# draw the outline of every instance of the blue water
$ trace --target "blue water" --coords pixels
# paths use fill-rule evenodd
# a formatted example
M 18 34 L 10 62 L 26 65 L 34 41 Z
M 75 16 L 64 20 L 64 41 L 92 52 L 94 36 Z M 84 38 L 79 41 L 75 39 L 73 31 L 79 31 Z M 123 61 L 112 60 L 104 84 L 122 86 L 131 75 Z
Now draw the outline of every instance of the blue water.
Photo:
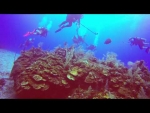
M 147 66 L 150 68 L 150 54 L 146 54 L 145 50 L 140 50 L 138 46 L 132 46 L 128 43 L 128 39 L 131 37 L 136 37 L 136 36 L 147 39 L 147 42 L 150 42 L 150 15 L 146 14 L 84 14 L 84 18 L 81 21 L 81 23 L 91 30 L 100 34 L 97 36 L 85 28 L 83 26 L 80 30 L 80 35 L 84 35 L 85 34 L 87 35 L 85 39 L 85 41 L 89 44 L 93 44 L 97 46 L 97 50 L 95 52 L 96 57 L 97 57 L 101 59 L 104 53 L 105 55 L 109 50 L 109 52 L 113 52 L 117 54 L 117 58 L 119 59 L 126 64 L 127 64 L 128 60 L 134 62 L 138 60 L 144 60 Z M 34 45 L 36 48 L 39 42 L 43 42 L 43 46 L 42 48 L 49 51 L 53 49 L 59 45 L 63 45 L 65 41 L 66 42 L 71 46 L 73 43 L 72 39 L 73 37 L 76 33 L 76 26 L 74 23 L 71 28 L 70 26 L 69 28 L 65 28 L 61 31 L 55 34 L 55 30 L 57 30 L 60 23 L 65 20 L 66 16 L 66 14 L 0 14 L 0 48 L 5 49 L 16 52 L 16 53 L 20 53 L 21 49 L 19 47 L 20 44 L 24 42 L 27 38 L 22 37 L 26 32 L 31 31 L 36 28 L 42 25 L 47 26 L 49 22 L 53 22 L 52 23 L 49 27 L 48 36 L 45 38 L 38 36 L 31 36 L 31 38 L 33 37 L 36 39 Z M 113 41 L 109 44 L 104 44 L 104 41 L 108 38 L 109 38 Z

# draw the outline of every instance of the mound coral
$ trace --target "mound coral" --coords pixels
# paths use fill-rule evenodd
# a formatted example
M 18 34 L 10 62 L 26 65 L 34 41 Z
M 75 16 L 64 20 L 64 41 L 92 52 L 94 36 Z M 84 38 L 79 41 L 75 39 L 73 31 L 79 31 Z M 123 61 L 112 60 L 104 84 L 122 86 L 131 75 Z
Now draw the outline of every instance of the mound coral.
M 64 48 L 58 47 L 54 50 L 50 52 L 42 50 L 41 48 L 32 48 L 26 52 L 22 52 L 21 56 L 14 62 L 13 68 L 11 72 L 11 77 L 13 77 L 14 82 L 14 86 L 16 93 L 16 98 L 65 98 L 76 99 L 80 98 L 84 99 L 88 98 L 95 99 L 107 99 L 130 98 L 134 99 L 137 98 L 150 98 L 150 73 L 147 67 L 145 66 L 144 61 L 129 62 L 127 67 L 124 66 L 124 63 L 117 59 L 117 54 L 110 52 L 107 53 L 102 60 L 96 58 L 91 51 L 85 51 L 82 47 L 76 48 L 73 46 L 69 47 Z

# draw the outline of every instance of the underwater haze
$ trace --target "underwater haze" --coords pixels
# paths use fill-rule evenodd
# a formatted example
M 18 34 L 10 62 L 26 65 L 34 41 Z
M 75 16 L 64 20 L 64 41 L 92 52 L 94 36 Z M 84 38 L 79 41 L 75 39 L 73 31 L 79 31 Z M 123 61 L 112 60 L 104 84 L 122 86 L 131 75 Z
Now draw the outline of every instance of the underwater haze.
M 86 38 L 85 39 L 88 44 L 93 44 L 97 46 L 97 50 L 95 51 L 95 55 L 100 58 L 102 58 L 104 53 L 105 55 L 108 51 L 117 53 L 117 58 L 126 63 L 129 61 L 143 60 L 145 61 L 147 66 L 150 67 L 150 59 L 149 61 L 150 54 L 147 54 L 144 50 L 140 50 L 137 46 L 132 46 L 128 43 L 128 39 L 132 37 L 141 37 L 147 39 L 148 42 L 150 42 L 149 36 L 150 24 L 150 15 L 148 14 L 84 14 L 84 18 L 82 20 L 81 18 L 81 23 L 87 27 L 87 29 L 83 27 L 80 32 L 82 33 L 80 34 L 86 34 Z M 48 36 L 45 38 L 41 38 L 38 36 L 34 36 L 36 39 L 35 47 L 39 42 L 43 42 L 43 49 L 48 49 L 50 50 L 59 45 L 63 45 L 64 42 L 66 42 L 70 45 L 74 43 L 73 42 L 72 39 L 76 32 L 76 27 L 73 23 L 73 26 L 64 29 L 58 33 L 54 33 L 60 23 L 65 20 L 66 16 L 66 14 L 1 14 L 0 17 L 0 44 L 1 48 L 7 49 L 15 52 L 20 53 L 20 50 L 19 45 L 25 41 L 27 39 L 22 36 L 27 32 L 30 31 L 40 26 L 45 26 L 48 22 L 52 21 L 52 25 L 49 27 Z M 113 41 L 111 43 L 106 45 L 104 41 L 109 38 Z M 96 35 L 91 32 L 92 31 L 98 33 L 98 35 Z
M 80 22 L 80 26 L 78 29 L 78 35 L 84 38 L 84 43 L 77 44 L 73 39 L 77 34 L 77 24 L 72 22 L 72 26 L 63 28 L 58 32 L 55 31 L 59 29 L 59 25 L 66 20 L 67 14 L 0 14 L 0 49 L 7 50 L 13 52 L 13 58 L 11 59 L 8 58 L 8 62 L 15 62 L 17 59 L 16 54 L 20 55 L 24 52 L 29 51 L 32 47 L 37 48 L 39 47 L 46 51 L 50 52 L 59 47 L 63 48 L 66 44 L 68 47 L 72 47 L 73 45 L 78 48 L 80 45 L 85 51 L 89 51 L 93 52 L 96 58 L 101 60 L 105 57 L 110 53 L 117 56 L 117 59 L 124 63 L 124 66 L 127 67 L 138 61 L 144 61 L 144 65 L 150 70 L 150 29 L 150 14 L 83 14 L 83 18 L 81 18 Z M 133 37 L 144 38 L 146 44 L 147 44 L 145 48 L 140 48 L 138 44 L 133 44 L 128 40 Z M 47 36 L 41 36 L 37 34 L 33 31 L 39 27 L 43 27 L 47 29 Z M 94 50 L 87 50 L 87 45 L 93 45 L 97 48 Z M 33 41 L 33 43 L 29 45 L 29 43 L 24 43 L 28 40 L 31 39 L 30 41 Z M 96 86 L 92 85 L 88 87 L 88 91 Z M 107 87 L 108 81 L 107 79 L 104 86 Z M 142 88 L 139 90 L 144 92 Z M 146 92 L 148 96 L 150 92 Z M 55 98 L 55 96 L 51 96 L 51 98 Z M 86 88 L 83 86 L 81 85 L 82 88 Z M 32 35 L 28 34 L 32 32 Z M 65 81 L 63 84 L 67 84 Z M 30 87 L 26 87 L 27 90 Z M 72 98 L 69 95 L 68 98 Z M 59 98 L 64 98 L 63 96 Z M 69 78 L 73 80 L 73 78 Z M 134 97 L 134 93 L 132 96 Z M 13 71 L 13 65 L 12 68 Z M 68 94 L 70 93 L 65 93 Z

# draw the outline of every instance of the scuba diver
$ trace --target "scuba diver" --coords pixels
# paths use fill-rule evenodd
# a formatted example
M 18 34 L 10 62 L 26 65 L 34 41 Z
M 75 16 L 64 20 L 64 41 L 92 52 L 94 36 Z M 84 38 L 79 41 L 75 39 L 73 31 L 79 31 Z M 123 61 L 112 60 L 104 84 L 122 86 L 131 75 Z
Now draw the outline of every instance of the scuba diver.
M 25 51 L 25 48 L 31 45 L 31 43 L 32 45 L 35 40 L 35 38 L 30 38 L 29 39 L 28 38 L 25 42 L 18 47 L 23 48 L 23 51 Z
M 147 47 L 145 51 L 147 53 L 149 53 L 150 51 L 150 47 Z
M 92 44 L 90 45 L 85 49 L 93 51 L 96 50 L 96 46 Z
M 130 44 L 131 46 L 135 45 L 139 46 L 140 49 L 144 49 L 148 47 L 145 46 L 149 44 L 150 43 L 146 43 L 146 39 L 137 37 L 133 37 L 129 39 Z
M 87 45 L 89 45 L 84 41 L 86 34 L 82 36 L 79 35 L 79 31 L 80 25 L 78 22 L 76 25 L 76 27 L 77 25 L 76 34 L 73 38 L 73 42 L 78 45 L 81 43 L 83 44 L 83 43 Z
M 131 46 L 135 45 L 139 46 L 140 49 L 146 49 L 146 53 L 148 53 L 150 49 L 150 47 L 148 47 L 146 46 L 150 44 L 150 43 L 146 43 L 146 39 L 145 38 L 133 37 L 129 39 L 129 42 Z
M 59 26 L 60 28 L 54 32 L 56 33 L 60 31 L 64 28 L 67 27 L 71 27 L 72 25 L 72 23 L 76 22 L 80 24 L 80 19 L 83 18 L 83 14 L 67 14 L 66 20 L 62 22 Z M 66 25 L 64 24 L 69 23 Z
M 42 27 L 37 27 L 39 28 L 35 29 L 31 32 L 27 32 L 24 36 L 25 37 L 32 35 L 39 35 L 43 37 L 46 37 L 48 32 L 48 30 L 46 28 Z
M 38 28 L 34 30 L 33 34 L 38 35 L 45 37 L 47 36 L 48 30 L 46 28 L 42 27 L 38 27 Z
M 85 43 L 83 37 L 79 36 L 79 37 L 74 36 L 73 38 L 73 42 L 78 45 L 81 43 L 83 43 L 81 44 Z

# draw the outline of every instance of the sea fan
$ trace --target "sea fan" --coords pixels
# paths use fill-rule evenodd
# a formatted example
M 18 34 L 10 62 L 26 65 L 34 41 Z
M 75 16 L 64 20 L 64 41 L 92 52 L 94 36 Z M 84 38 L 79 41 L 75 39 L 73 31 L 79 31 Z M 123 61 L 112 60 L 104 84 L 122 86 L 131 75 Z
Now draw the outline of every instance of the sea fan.
M 143 88 L 144 87 L 140 87 L 140 90 L 137 96 L 137 98 L 142 99 L 148 99 L 149 98 L 146 94 Z
M 66 51 L 66 61 L 64 65 L 64 67 L 67 66 L 72 59 L 74 54 L 74 47 L 72 47 L 70 51 Z

